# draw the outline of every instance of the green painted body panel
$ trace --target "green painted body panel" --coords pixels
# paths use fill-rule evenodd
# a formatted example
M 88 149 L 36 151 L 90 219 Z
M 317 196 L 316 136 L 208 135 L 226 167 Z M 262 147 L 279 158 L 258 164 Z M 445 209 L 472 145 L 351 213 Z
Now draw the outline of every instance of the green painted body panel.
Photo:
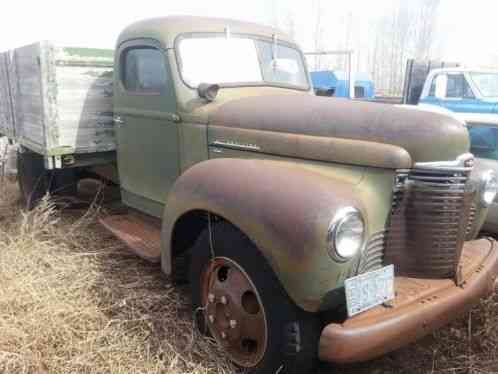
M 121 196 L 122 200 L 125 204 L 153 217 L 161 217 L 164 210 L 164 202 L 158 202 L 141 195 L 129 192 L 125 189 L 121 189 Z
M 160 43 L 163 48 L 173 48 L 177 36 L 188 33 L 224 33 L 228 25 L 231 34 L 249 34 L 262 37 L 271 37 L 275 34 L 279 41 L 295 44 L 293 40 L 286 34 L 275 28 L 254 23 L 238 21 L 231 19 L 188 16 L 170 16 L 147 19 L 133 23 L 123 30 L 118 39 L 117 44 L 119 45 L 125 41 L 142 38 L 148 38 L 156 40 Z
M 315 311 L 322 307 L 322 300 L 328 292 L 341 286 L 356 265 L 358 258 L 340 263 L 333 260 L 327 250 L 326 238 L 330 220 L 335 211 L 343 206 L 352 205 L 357 207 L 368 217 L 377 215 L 359 197 L 355 189 L 360 188 L 365 174 L 362 167 L 348 168 L 343 165 L 337 165 L 337 173 L 328 165 L 273 158 L 246 158 L 244 154 L 235 154 L 233 159 L 225 157 L 202 162 L 192 167 L 181 176 L 169 196 L 163 218 L 162 239 L 162 268 L 168 274 L 171 270 L 171 258 L 169 254 L 169 244 L 178 218 L 191 211 L 206 210 L 235 223 L 256 245 L 270 264 L 286 290 L 294 301 L 306 310 Z
M 63 50 L 66 55 L 74 58 L 75 59 L 83 59 L 87 62 L 94 62 L 101 61 L 105 62 L 109 65 L 113 66 L 114 50 L 109 49 L 89 48 L 68 47 L 64 47 Z
M 210 147 L 209 159 L 224 159 L 229 158 L 280 162 L 294 165 L 296 174 L 303 172 L 310 172 L 316 175 L 317 180 L 322 178 L 329 181 L 331 193 L 340 185 L 349 186 L 349 195 L 358 202 L 356 206 L 361 206 L 367 226 L 366 238 L 370 238 L 374 234 L 385 229 L 391 212 L 392 186 L 395 174 L 394 170 L 375 168 L 370 168 L 305 160 L 226 149 L 221 153 L 213 152 L 214 147 Z M 359 255 L 349 261 L 342 263 L 335 262 L 326 250 L 324 242 L 318 249 L 312 246 L 306 249 L 308 256 L 306 264 L 295 262 L 295 257 L 291 254 L 276 248 L 271 248 L 272 243 L 262 240 L 259 229 L 248 226 L 246 233 L 254 242 L 260 244 L 260 248 L 269 248 L 262 253 L 272 265 L 286 290 L 296 303 L 308 311 L 315 311 L 319 309 L 327 309 L 331 300 L 325 301 L 327 294 L 331 291 L 343 286 L 345 280 L 353 273 L 359 259 Z M 332 207 L 329 215 L 324 216 L 316 224 L 316 238 L 324 238 L 331 218 L 334 212 Z M 164 220 L 167 214 L 180 215 L 189 210 L 199 209 L 193 196 L 191 196 L 192 206 L 183 201 L 182 213 L 176 212 L 165 213 Z M 168 260 L 163 257 L 163 267 L 166 272 L 170 272 Z M 219 211 L 211 204 L 212 211 L 223 215 L 223 210 Z M 239 206 L 242 212 L 246 211 L 247 207 Z M 257 202 L 249 202 L 260 206 Z M 259 180 L 264 184 L 266 180 Z M 303 217 L 303 224 L 307 218 Z M 303 190 L 303 195 L 308 192 Z M 168 238 L 168 233 L 163 235 Z M 277 195 L 280 191 L 274 191 Z M 240 217 L 240 221 L 245 220 Z
M 179 126 L 180 134 L 180 144 L 181 150 L 180 167 L 182 172 L 195 164 L 208 159 L 207 138 L 207 124 L 191 123 L 184 122 Z
M 117 154 L 121 188 L 123 192 L 123 200 L 127 205 L 155 216 L 160 216 L 169 191 L 180 173 L 180 159 L 179 126 L 176 114 L 176 102 L 174 85 L 171 79 L 167 79 L 167 89 L 156 95 L 137 94 L 126 90 L 120 79 L 120 66 L 116 62 L 114 93 L 114 115 L 119 116 L 123 123 L 118 125 L 116 130 L 118 147 Z M 149 47 L 160 48 L 160 44 L 149 39 L 138 39 L 120 45 L 116 59 L 119 59 L 119 53 L 127 48 L 144 46 Z M 167 76 L 171 77 L 168 61 L 165 54 L 164 59 Z

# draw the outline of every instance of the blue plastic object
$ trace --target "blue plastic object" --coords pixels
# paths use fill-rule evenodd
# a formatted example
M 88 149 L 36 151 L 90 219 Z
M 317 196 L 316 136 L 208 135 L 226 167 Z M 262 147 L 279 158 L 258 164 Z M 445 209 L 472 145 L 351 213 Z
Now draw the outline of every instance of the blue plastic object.
M 341 97 L 349 97 L 348 92 L 348 78 L 346 73 L 342 71 L 317 71 L 310 73 L 314 89 L 326 90 L 330 93 L 330 96 Z M 354 97 L 359 98 L 369 98 L 374 97 L 374 85 L 372 80 L 368 76 L 368 74 L 359 72 L 361 73 L 354 73 L 355 85 L 354 83 L 355 93 Z

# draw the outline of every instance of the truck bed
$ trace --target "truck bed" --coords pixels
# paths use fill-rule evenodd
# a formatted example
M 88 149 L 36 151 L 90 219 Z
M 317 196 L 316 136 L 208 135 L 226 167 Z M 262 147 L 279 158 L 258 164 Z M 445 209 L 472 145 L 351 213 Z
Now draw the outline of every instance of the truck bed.
M 0 71 L 0 92 L 4 99 L 0 99 L 0 132 L 35 152 L 48 156 L 57 155 L 115 151 L 115 141 L 112 106 L 113 54 L 112 50 L 59 46 L 47 41 L 42 41 L 2 54 L 3 67 Z
M 10 92 L 8 73 L 8 65 L 9 53 L 5 52 L 0 54 L 0 133 L 9 137 L 14 137 L 14 127 L 12 107 Z

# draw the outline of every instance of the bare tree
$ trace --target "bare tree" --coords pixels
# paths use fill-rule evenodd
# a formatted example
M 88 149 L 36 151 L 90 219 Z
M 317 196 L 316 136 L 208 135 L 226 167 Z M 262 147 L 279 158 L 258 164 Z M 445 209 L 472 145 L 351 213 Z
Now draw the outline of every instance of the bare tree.
M 296 26 L 293 13 L 289 11 L 277 14 L 276 7 L 277 0 L 273 0 L 274 4 L 273 11 L 274 25 L 279 27 L 295 38 L 299 32 L 309 32 L 311 37 L 309 48 L 315 51 L 322 51 L 326 49 L 351 49 L 355 51 L 354 62 L 357 71 L 363 70 L 370 72 L 376 86 L 381 89 L 387 94 L 396 95 L 401 93 L 403 84 L 405 66 L 408 58 L 428 59 L 434 56 L 437 44 L 442 39 L 437 36 L 437 28 L 438 10 L 441 0 L 394 0 L 382 16 L 369 20 L 367 24 L 361 24 L 363 17 L 355 17 L 354 7 L 341 14 L 328 12 L 331 2 L 326 3 L 322 0 L 311 0 L 311 26 L 309 30 L 299 30 Z M 339 69 L 345 70 L 347 64 L 341 60 L 342 56 L 317 56 L 309 57 L 310 70 Z
M 314 30 L 313 35 L 314 51 L 321 51 L 323 48 L 323 39 L 324 29 L 322 23 L 322 16 L 323 10 L 321 0 L 313 0 L 312 7 L 313 5 L 313 20 Z M 313 69 L 316 71 L 321 69 L 321 56 L 319 55 L 314 57 L 314 64 Z
M 296 36 L 296 30 L 295 23 L 293 15 L 291 11 L 287 9 L 284 16 L 282 16 L 281 7 L 279 7 L 278 0 L 271 0 L 271 25 L 275 28 L 280 29 L 287 33 L 294 40 Z
M 283 31 L 284 30 L 294 41 L 296 37 L 296 28 L 294 19 L 293 15 L 289 12 L 287 12 L 285 17 L 283 21 L 281 22 L 280 27 Z
M 409 2 L 398 0 L 393 5 L 390 12 L 381 17 L 369 27 L 375 36 L 372 41 L 368 54 L 369 58 L 368 65 L 373 77 L 376 86 L 386 93 L 392 95 L 400 95 L 402 89 L 406 62 L 407 58 L 417 58 L 430 59 L 436 37 L 435 32 L 438 6 L 441 0 L 414 0 Z
M 434 42 L 435 42 L 435 33 L 437 17 L 437 11 L 440 4 L 440 0 L 419 0 L 419 5 L 417 21 L 417 30 L 415 44 L 415 58 L 420 59 L 427 59 L 431 58 L 431 54 Z

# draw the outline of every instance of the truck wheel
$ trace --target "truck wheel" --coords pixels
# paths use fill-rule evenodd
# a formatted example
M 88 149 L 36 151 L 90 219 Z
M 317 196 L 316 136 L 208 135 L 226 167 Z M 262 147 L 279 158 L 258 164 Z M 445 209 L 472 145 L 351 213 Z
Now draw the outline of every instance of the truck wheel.
M 288 297 L 268 263 L 249 239 L 234 227 L 226 223 L 219 223 L 213 227 L 212 237 L 214 252 L 214 258 L 211 254 L 208 229 L 204 230 L 190 252 L 190 266 L 189 273 L 194 313 L 199 329 L 212 335 L 234 363 L 255 373 L 272 373 L 304 374 L 312 372 L 318 360 L 317 356 L 318 340 L 321 329 L 318 317 L 299 308 Z
M 63 169 L 51 171 L 49 174 L 50 178 L 49 182 L 50 186 L 50 194 L 63 197 L 73 197 L 77 195 L 78 191 L 78 183 L 77 170 L 74 168 L 70 168 L 66 169 Z
M 47 193 L 49 184 L 48 183 L 47 173 L 44 167 L 44 162 L 42 156 L 29 151 L 18 151 L 17 156 L 17 167 L 18 181 L 21 194 L 28 210 L 32 210 L 44 195 Z
M 46 170 L 44 166 L 44 161 L 42 156 L 36 153 L 26 150 L 17 152 L 17 164 L 18 182 L 22 197 L 28 210 L 32 210 L 48 191 L 51 195 L 63 196 L 74 196 L 77 192 L 77 178 L 75 169 L 64 169 L 53 171 Z

